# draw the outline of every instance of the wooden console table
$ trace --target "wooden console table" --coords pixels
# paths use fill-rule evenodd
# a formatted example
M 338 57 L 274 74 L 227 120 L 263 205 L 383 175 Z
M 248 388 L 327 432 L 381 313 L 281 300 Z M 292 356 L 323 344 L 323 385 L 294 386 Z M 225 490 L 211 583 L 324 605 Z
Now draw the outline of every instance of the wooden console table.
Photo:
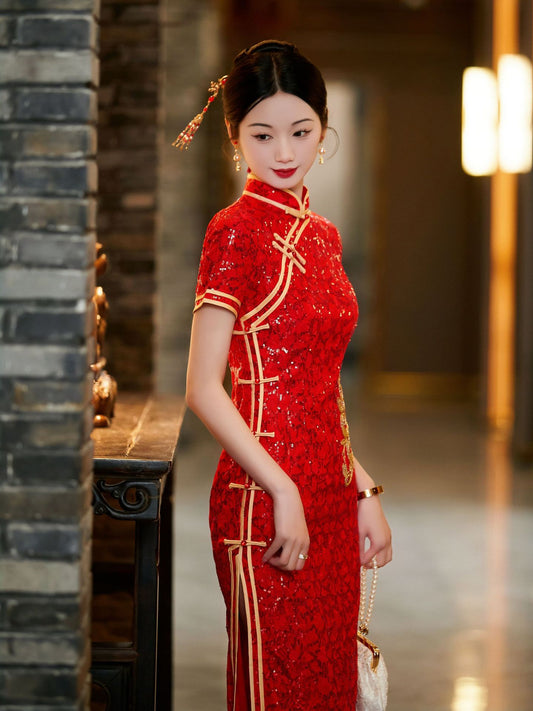
M 119 547 L 131 545 L 132 556 L 106 555 L 116 541 L 111 529 L 105 529 L 100 541 L 95 540 L 93 563 L 94 601 L 110 616 L 109 625 L 105 619 L 97 630 L 93 620 L 92 669 L 93 689 L 97 688 L 99 701 L 93 699 L 92 708 L 109 711 L 170 711 L 172 667 L 171 643 L 172 521 L 171 498 L 173 465 L 178 438 L 185 408 L 183 398 L 140 394 L 119 393 L 115 415 L 110 428 L 94 429 L 94 472 L 93 501 L 95 517 L 95 537 L 100 521 L 114 528 Z M 122 626 L 120 635 L 115 634 L 113 617 L 127 616 L 130 608 L 129 625 Z

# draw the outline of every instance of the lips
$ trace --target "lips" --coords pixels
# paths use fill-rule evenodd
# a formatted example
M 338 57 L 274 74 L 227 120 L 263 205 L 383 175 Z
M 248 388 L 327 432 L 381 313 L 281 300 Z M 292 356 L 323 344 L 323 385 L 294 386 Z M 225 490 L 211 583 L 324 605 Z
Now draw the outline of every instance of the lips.
M 292 168 L 290 169 L 280 169 L 274 170 L 275 173 L 278 177 L 283 178 L 288 178 L 292 177 L 295 173 L 297 169 L 298 168 Z

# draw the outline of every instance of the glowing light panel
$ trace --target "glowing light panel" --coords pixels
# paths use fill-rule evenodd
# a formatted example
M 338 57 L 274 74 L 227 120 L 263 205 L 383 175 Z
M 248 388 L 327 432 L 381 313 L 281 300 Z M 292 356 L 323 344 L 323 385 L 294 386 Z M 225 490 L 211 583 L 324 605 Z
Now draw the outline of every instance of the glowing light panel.
M 495 74 L 489 69 L 477 67 L 468 67 L 463 74 L 463 104 L 462 127 L 462 166 L 466 173 L 476 176 L 494 174 L 498 167 L 498 84 Z

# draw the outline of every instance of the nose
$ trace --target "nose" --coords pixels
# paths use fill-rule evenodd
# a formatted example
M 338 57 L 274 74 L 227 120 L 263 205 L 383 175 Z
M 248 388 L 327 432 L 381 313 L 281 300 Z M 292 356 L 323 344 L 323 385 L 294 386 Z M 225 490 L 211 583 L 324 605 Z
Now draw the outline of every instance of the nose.
M 278 141 L 277 148 L 275 156 L 277 162 L 284 163 L 288 163 L 294 160 L 294 153 L 291 142 L 287 138 L 283 138 Z

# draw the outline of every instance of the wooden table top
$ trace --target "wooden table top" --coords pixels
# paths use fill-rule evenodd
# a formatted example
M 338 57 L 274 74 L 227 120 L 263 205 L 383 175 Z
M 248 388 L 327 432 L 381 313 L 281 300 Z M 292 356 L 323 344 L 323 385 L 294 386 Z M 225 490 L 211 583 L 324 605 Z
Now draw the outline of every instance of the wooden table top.
M 119 391 L 111 426 L 107 428 L 94 428 L 92 435 L 94 446 L 94 467 L 95 475 L 125 474 L 130 475 L 141 474 L 145 477 L 159 477 L 169 472 L 171 468 L 185 410 L 184 398 L 179 396 L 171 396 L 148 393 L 125 393 Z

